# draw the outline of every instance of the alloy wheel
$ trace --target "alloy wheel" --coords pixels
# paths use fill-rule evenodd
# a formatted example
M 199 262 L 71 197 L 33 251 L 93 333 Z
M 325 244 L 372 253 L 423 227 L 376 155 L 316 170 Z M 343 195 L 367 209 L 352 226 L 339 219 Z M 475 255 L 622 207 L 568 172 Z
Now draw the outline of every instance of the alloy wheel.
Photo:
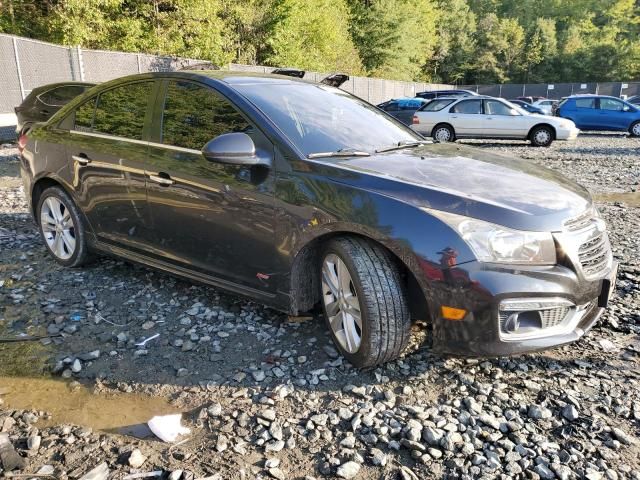
M 451 137 L 451 132 L 446 128 L 438 128 L 435 133 L 434 138 L 439 142 L 446 142 L 450 141 Z
M 353 354 L 359 350 L 362 338 L 362 316 L 360 302 L 358 298 L 352 278 L 345 263 L 335 254 L 330 254 L 325 257 L 322 268 L 322 283 L 323 301 L 331 329 L 340 346 L 346 351 Z
M 62 260 L 67 260 L 74 254 L 76 247 L 75 227 L 71 213 L 64 203 L 57 198 L 53 197 L 48 197 L 42 204 L 40 214 L 40 220 L 44 238 L 51 252 L 58 258 Z
M 545 129 L 541 129 L 537 131 L 536 131 L 534 136 L 535 142 L 539 145 L 546 145 L 551 139 L 550 133 L 546 130 Z
M 640 136 L 640 122 L 639 122 L 635 124 L 632 129 L 632 132 L 634 136 Z

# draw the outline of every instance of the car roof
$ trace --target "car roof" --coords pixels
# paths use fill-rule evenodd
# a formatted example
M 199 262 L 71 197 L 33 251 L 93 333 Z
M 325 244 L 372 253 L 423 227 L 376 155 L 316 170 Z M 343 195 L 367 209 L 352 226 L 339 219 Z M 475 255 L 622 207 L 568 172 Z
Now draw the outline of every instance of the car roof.
M 31 92 L 38 91 L 38 92 L 45 91 L 64 86 L 86 86 L 91 87 L 97 84 L 92 82 L 70 81 L 65 82 L 59 82 L 41 85 L 32 89 Z

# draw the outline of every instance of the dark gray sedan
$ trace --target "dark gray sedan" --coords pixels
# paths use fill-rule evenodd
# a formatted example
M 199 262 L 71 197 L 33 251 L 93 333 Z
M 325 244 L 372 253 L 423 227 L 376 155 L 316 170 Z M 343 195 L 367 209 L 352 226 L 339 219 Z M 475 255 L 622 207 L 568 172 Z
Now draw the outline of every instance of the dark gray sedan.
M 597 320 L 609 300 L 616 272 L 606 228 L 586 190 L 556 173 L 525 162 L 449 144 L 432 144 L 374 106 L 334 87 L 283 76 L 239 73 L 185 72 L 134 75 L 99 85 L 64 106 L 46 125 L 39 124 L 23 137 L 21 167 L 25 190 L 48 252 L 63 266 L 78 267 L 86 263 L 94 251 L 104 252 L 250 297 L 292 315 L 321 306 L 331 339 L 354 366 L 372 366 L 397 358 L 408 344 L 412 319 L 430 321 L 433 347 L 436 351 L 478 355 L 503 355 L 552 347 L 579 339 Z

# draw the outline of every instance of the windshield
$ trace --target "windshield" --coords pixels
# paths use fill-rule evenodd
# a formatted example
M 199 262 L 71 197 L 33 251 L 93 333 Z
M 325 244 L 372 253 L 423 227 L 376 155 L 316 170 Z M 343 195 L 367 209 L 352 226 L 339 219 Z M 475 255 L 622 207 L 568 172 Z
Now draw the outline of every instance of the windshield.
M 413 142 L 423 140 L 418 135 L 394 120 L 377 108 L 341 90 L 329 86 L 303 83 L 290 83 L 286 84 L 255 85 L 239 85 L 235 87 L 275 123 L 298 149 L 305 155 L 323 152 L 334 152 L 349 150 L 357 150 L 373 153 L 376 149 L 403 142 Z
M 439 111 L 441 110 L 454 101 L 454 99 L 435 99 L 420 108 L 420 111 Z

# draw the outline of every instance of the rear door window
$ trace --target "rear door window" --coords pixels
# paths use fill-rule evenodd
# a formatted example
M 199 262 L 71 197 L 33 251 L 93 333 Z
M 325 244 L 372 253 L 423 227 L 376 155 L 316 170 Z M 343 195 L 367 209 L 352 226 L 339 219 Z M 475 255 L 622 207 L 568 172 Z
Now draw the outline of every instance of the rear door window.
M 581 99 L 577 99 L 575 100 L 575 104 L 577 108 L 583 108 L 594 109 L 595 107 L 595 98 L 583 98 Z
M 465 100 L 461 101 L 452 107 L 450 111 L 451 113 L 472 114 L 482 114 L 481 105 L 481 100 L 477 100 Z
M 74 129 L 80 131 L 91 132 L 93 127 L 93 122 L 94 118 L 95 108 L 97 97 L 95 97 L 90 100 L 84 103 L 76 109 L 75 114 L 75 125 Z
M 211 88 L 186 81 L 169 81 L 165 98 L 162 125 L 162 143 L 174 146 L 199 150 L 210 140 L 222 134 L 234 132 L 249 132 L 253 129 L 246 119 L 233 107 L 231 103 Z
M 152 90 L 153 82 L 148 81 L 122 85 L 106 91 L 99 95 L 93 121 L 93 131 L 109 135 L 137 140 L 141 140 L 143 135 L 143 129 L 149 98 Z

